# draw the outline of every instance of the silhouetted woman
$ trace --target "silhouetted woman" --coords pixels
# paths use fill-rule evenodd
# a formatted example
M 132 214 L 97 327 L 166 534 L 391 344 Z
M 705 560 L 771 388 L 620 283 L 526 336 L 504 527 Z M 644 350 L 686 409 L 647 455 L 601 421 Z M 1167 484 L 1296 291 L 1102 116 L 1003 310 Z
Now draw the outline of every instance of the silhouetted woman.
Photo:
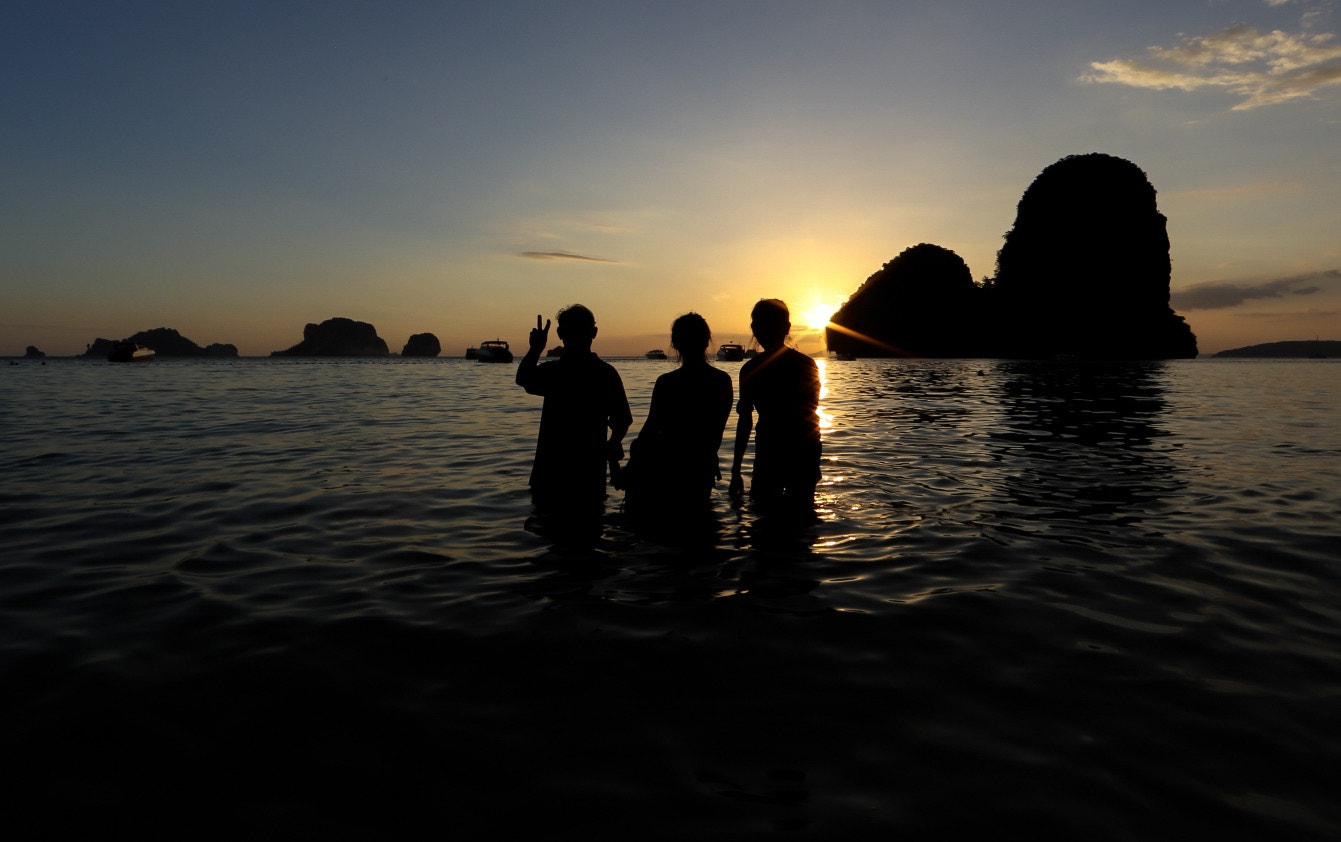
M 632 513 L 642 516 L 669 517 L 707 509 L 713 485 L 720 476 L 718 452 L 734 394 L 730 375 L 708 364 L 707 349 L 711 341 L 710 328 L 702 316 L 691 312 L 678 317 L 672 325 L 671 343 L 680 358 L 680 366 L 656 379 L 647 420 L 630 448 L 630 460 L 626 480 L 626 503 Z
M 752 503 L 761 510 L 779 510 L 799 514 L 813 514 L 815 488 L 819 481 L 821 448 L 818 413 L 820 383 L 817 366 L 811 358 L 784 344 L 791 327 L 787 304 L 774 298 L 759 301 L 752 310 L 751 330 L 764 351 L 741 366 L 737 425 L 730 489 L 734 501 L 743 498 L 742 461 L 752 433 L 754 412 L 759 416 L 752 469 L 751 492 Z

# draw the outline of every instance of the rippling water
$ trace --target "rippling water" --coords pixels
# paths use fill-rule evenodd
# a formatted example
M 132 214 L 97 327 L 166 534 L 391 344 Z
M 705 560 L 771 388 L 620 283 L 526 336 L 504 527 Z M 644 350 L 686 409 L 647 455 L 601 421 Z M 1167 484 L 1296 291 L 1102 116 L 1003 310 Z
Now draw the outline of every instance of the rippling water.
M 519 827 L 627 839 L 1030 832 L 1064 839 L 1341 837 L 1336 785 L 1341 753 L 1341 367 L 1334 361 L 1199 361 L 1118 365 L 976 361 L 829 361 L 823 399 L 825 460 L 819 522 L 807 527 L 758 521 L 719 502 L 714 540 L 687 548 L 662 545 L 629 529 L 613 499 L 595 552 L 560 551 L 529 528 L 528 472 L 540 404 L 512 384 L 513 368 L 452 360 L 320 361 L 256 359 L 121 366 L 65 360 L 0 367 L 0 677 L 4 677 L 0 756 L 25 782 L 8 790 L 5 824 L 30 839 L 80 826 L 176 838 L 485 837 Z M 639 426 L 655 379 L 669 364 L 617 359 Z

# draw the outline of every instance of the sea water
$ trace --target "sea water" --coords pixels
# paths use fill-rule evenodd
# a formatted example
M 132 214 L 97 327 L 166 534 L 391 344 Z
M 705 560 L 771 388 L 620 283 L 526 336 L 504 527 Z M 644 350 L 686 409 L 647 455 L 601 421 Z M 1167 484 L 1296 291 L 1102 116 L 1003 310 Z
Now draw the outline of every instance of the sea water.
M 87 828 L 179 838 L 489 838 L 518 829 L 624 839 L 995 835 L 1012 830 L 1068 839 L 1341 837 L 1341 364 L 1335 361 L 1189 361 L 1121 364 L 901 360 L 822 363 L 823 478 L 815 523 L 775 523 L 716 499 L 712 531 L 689 543 L 646 536 L 625 521 L 614 493 L 594 548 L 555 547 L 533 525 L 526 487 L 541 402 L 513 385 L 514 367 L 453 360 L 159 360 L 145 366 L 62 360 L 0 367 L 0 762 L 17 782 L 0 794 L 4 835 L 27 839 Z M 618 359 L 638 430 L 655 378 L 675 363 Z M 721 452 L 729 466 L 734 416 Z

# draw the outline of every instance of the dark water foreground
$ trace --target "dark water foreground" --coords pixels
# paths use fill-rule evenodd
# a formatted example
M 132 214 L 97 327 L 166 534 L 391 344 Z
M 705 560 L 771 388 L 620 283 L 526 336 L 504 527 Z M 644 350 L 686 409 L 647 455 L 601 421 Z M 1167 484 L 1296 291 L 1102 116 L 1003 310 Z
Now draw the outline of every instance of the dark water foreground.
M 0 758 L 14 780 L 3 792 L 6 836 L 53 839 L 71 831 L 179 838 L 496 838 L 508 830 L 617 839 L 934 838 L 1013 831 L 1064 839 L 1321 839 L 1341 836 L 1336 784 L 1341 752 L 1341 437 L 1336 364 L 1196 361 L 1166 365 L 1092 366 L 978 362 L 829 363 L 826 373 L 826 479 L 818 524 L 765 523 L 720 507 L 710 541 L 674 548 L 634 533 L 614 506 L 594 551 L 560 551 L 528 528 L 524 484 L 537 410 L 502 368 L 452 362 L 321 363 L 245 361 L 122 367 L 71 363 L 3 368 L 0 518 Z M 658 363 L 620 362 L 640 422 Z

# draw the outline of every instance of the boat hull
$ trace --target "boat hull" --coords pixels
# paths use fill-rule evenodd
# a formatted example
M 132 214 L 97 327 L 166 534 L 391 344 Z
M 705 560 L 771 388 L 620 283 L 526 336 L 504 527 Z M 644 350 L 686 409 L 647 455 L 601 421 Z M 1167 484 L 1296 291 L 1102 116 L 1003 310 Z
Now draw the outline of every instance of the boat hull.
M 499 339 L 482 342 L 475 350 L 475 358 L 478 362 L 495 363 L 509 363 L 514 360 L 514 356 L 506 342 Z
M 151 362 L 155 357 L 154 350 L 145 346 L 120 343 L 109 353 L 107 358 L 109 362 Z

